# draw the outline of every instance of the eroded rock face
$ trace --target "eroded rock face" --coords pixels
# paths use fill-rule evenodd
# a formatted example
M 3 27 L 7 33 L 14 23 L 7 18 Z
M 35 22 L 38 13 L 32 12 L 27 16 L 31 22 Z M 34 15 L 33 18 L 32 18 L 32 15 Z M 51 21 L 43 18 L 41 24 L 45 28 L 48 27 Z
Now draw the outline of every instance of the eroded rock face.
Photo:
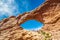
M 45 3 L 34 10 L 30 12 L 27 12 L 16 17 L 14 16 L 8 17 L 10 18 L 5 19 L 0 22 L 0 40 L 60 40 L 60 0 L 47 0 Z M 44 27 L 40 30 L 36 32 L 34 31 L 29 31 L 25 30 L 18 25 L 20 25 L 26 21 L 32 19 L 30 20 L 35 19 L 37 20 L 44 23 Z
M 56 1 L 54 0 L 54 3 L 48 4 L 52 7 L 48 7 L 50 8 L 47 10 L 48 11 L 43 13 L 43 17 L 45 18 L 42 19 L 46 21 L 44 21 L 45 25 L 44 28 L 46 25 L 46 27 L 50 27 L 51 26 L 51 30 L 54 29 L 55 29 L 54 26 L 55 28 L 56 26 L 56 31 L 59 26 L 60 22 L 60 1 L 58 0 L 55 2 Z M 50 29 L 50 28 L 49 28 L 49 29 Z
M 43 35 L 40 34 L 36 32 L 29 31 L 25 30 L 19 26 L 17 18 L 13 16 L 9 17 L 8 19 L 4 19 L 4 20 L 0 22 L 0 40 L 39 40 L 43 38 L 44 38 Z

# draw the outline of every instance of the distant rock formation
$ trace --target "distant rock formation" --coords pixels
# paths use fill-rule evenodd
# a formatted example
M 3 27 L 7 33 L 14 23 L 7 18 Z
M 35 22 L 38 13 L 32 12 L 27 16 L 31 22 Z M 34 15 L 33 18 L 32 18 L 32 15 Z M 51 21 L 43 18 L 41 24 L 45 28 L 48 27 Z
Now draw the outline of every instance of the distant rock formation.
M 60 40 L 60 0 L 46 0 L 46 2 L 34 10 L 30 12 L 27 12 L 23 14 L 21 14 L 18 16 L 17 17 L 13 16 L 10 17 L 2 20 L 0 23 L 0 40 Z M 33 19 L 38 20 L 40 22 L 44 23 L 44 24 L 43 28 L 35 32 L 36 31 L 29 31 L 25 30 L 18 25 L 20 25 L 26 21 L 28 20 L 32 20 Z

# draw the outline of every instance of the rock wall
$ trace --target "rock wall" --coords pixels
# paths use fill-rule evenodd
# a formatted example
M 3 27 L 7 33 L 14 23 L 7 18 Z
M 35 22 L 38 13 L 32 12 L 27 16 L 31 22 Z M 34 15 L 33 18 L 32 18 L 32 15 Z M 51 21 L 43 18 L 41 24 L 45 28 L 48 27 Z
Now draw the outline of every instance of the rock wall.
M 0 40 L 60 40 L 60 0 L 46 0 L 46 2 L 34 10 L 30 12 L 27 12 L 23 14 L 21 14 L 18 16 L 17 17 L 13 16 L 10 17 L 6 19 L 3 19 L 0 23 Z M 43 28 L 37 31 L 29 31 L 25 30 L 18 25 L 20 25 L 26 21 L 28 20 L 32 20 L 33 19 L 38 20 L 40 22 L 44 23 L 44 24 Z

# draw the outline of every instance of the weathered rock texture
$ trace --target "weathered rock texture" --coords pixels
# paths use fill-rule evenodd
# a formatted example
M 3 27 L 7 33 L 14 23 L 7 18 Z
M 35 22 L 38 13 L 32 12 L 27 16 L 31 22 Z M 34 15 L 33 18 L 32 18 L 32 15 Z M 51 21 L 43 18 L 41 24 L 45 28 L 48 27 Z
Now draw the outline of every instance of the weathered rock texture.
M 16 17 L 14 16 L 8 17 L 10 18 L 5 19 L 0 22 L 0 40 L 60 40 L 60 0 L 46 0 L 46 2 L 34 10 L 30 12 L 27 12 Z M 32 20 L 33 19 L 40 21 L 38 22 L 43 22 L 44 23 L 44 27 L 42 29 L 35 32 L 36 31 L 29 31 L 25 30 L 18 25 L 20 25 L 26 21 L 28 20 Z

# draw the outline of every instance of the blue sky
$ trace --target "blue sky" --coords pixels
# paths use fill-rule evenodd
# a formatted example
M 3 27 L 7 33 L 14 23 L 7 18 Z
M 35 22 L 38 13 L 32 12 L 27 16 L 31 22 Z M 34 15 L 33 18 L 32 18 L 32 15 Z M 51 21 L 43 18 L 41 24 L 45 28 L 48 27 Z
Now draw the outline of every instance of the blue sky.
M 43 27 L 43 23 L 40 22 L 36 20 L 29 20 L 27 21 L 22 24 L 21 23 L 22 28 L 24 28 L 26 30 L 36 30 L 34 31 L 41 29 Z
M 24 14 L 22 13 L 30 11 L 36 8 L 44 2 L 46 0 L 36 0 L 38 1 L 34 0 L 0 0 L 0 20 L 1 20 L 8 17 L 9 16 L 13 16 L 11 15 L 17 16 L 19 14 Z
M 19 0 L 15 2 L 18 2 L 16 3 L 20 5 L 18 5 L 19 11 L 21 11 L 22 14 L 24 12 L 22 11 L 27 12 L 25 11 L 30 11 L 34 9 L 43 3 L 45 0 L 36 0 L 38 1 L 34 0 Z M 23 10 L 23 9 L 24 9 L 25 10 Z
M 0 0 L 0 20 L 4 19 L 4 18 L 8 18 L 9 16 L 12 16 L 12 15 L 17 16 L 18 14 L 23 14 L 24 12 L 28 12 L 28 11 L 34 10 L 36 8 L 45 2 L 45 0 Z M 42 23 L 40 23 L 35 20 L 31 20 L 22 24 L 21 26 L 23 26 L 23 28 L 25 27 L 26 28 L 26 27 L 30 30 L 30 29 L 34 29 L 34 27 L 37 28 L 41 27 Z M 30 28 L 32 24 L 29 25 L 29 23 L 31 23 L 32 22 L 35 23 L 35 24 L 33 24 L 34 27 L 31 28 L 29 29 L 27 26 L 29 25 Z M 27 25 L 28 22 L 28 25 Z M 39 27 L 36 27 L 39 26 Z M 35 25 L 35 24 L 37 24 Z M 36 26 L 36 25 L 38 25 Z M 34 25 L 35 25 L 35 26 Z

